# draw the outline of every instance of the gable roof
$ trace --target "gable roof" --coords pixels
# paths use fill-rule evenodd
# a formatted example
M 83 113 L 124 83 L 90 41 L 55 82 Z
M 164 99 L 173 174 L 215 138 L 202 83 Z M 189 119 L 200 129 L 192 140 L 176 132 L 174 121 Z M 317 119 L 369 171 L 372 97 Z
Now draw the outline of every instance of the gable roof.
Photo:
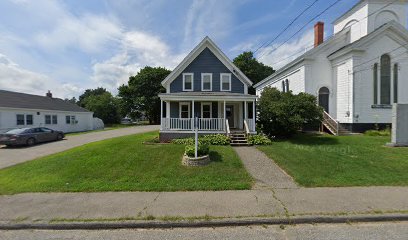
M 328 39 L 319 45 L 302 54 L 298 57 L 286 64 L 271 75 L 267 77 L 261 81 L 255 84 L 253 87 L 256 88 L 264 84 L 270 80 L 284 72 L 288 69 L 312 56 L 317 52 L 334 42 L 342 37 L 344 37 L 350 30 L 351 29 L 347 28 L 332 36 Z
M 233 63 L 218 47 L 207 35 L 183 60 L 162 82 L 162 84 L 165 88 L 167 86 L 181 74 L 184 70 L 206 47 L 227 67 L 240 81 L 249 86 L 253 84 L 243 72 L 237 67 Z
M 404 37 L 408 40 L 408 31 L 400 24 L 394 21 L 390 21 L 375 30 L 367 35 L 354 42 L 347 44 L 343 46 L 326 56 L 330 59 L 336 58 L 339 55 L 350 50 L 361 50 L 356 48 L 359 47 L 385 31 L 391 29 L 398 33 Z M 326 41 L 317 47 L 313 48 L 287 64 L 283 67 L 278 70 L 273 74 L 253 86 L 256 88 L 268 82 L 272 79 L 279 75 L 283 72 L 306 59 L 318 51 L 322 48 L 330 44 L 345 34 L 349 32 L 350 28 L 347 28 L 336 34 Z
M 397 33 L 408 41 L 408 31 L 400 24 L 393 20 L 389 22 L 384 24 L 367 35 L 359 39 L 358 40 L 348 44 L 337 50 L 333 52 L 327 56 L 329 59 L 332 59 L 342 55 L 343 54 L 351 50 L 360 50 L 361 47 L 372 39 L 388 30 L 392 30 L 395 33 Z M 407 47 L 407 45 L 404 46 Z
M 0 108 L 21 108 L 25 109 L 48 110 L 62 111 L 77 112 L 91 112 L 86 109 L 82 108 L 77 105 L 58 98 L 52 98 L 44 96 L 34 95 L 3 90 L 0 90 Z

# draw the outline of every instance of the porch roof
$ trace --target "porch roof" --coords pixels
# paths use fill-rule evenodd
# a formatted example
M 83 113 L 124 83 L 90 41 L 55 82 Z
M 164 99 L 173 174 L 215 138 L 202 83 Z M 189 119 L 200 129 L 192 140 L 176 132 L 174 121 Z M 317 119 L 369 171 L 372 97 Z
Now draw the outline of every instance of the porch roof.
M 237 93 L 223 92 L 180 92 L 176 93 L 167 93 L 159 94 L 159 96 L 161 100 L 180 101 L 196 100 L 217 101 L 253 101 L 257 99 L 257 96 L 255 95 Z

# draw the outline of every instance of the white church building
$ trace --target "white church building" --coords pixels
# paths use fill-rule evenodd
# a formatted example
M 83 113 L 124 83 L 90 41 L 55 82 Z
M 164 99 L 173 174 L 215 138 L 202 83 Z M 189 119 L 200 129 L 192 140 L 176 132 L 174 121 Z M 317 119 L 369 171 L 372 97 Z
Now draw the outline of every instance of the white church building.
M 373 128 L 375 124 L 382 126 L 391 124 L 393 103 L 408 103 L 408 39 L 406 5 L 406 0 L 361 0 L 352 8 L 334 21 L 334 35 L 324 42 L 324 24 L 320 22 L 315 25 L 315 47 L 281 68 L 272 75 L 255 85 L 257 95 L 260 96 L 265 87 L 272 87 L 285 91 L 291 91 L 295 94 L 302 92 L 310 93 L 316 96 L 320 105 L 325 109 L 325 117 L 324 126 L 335 134 L 346 130 L 358 132 Z

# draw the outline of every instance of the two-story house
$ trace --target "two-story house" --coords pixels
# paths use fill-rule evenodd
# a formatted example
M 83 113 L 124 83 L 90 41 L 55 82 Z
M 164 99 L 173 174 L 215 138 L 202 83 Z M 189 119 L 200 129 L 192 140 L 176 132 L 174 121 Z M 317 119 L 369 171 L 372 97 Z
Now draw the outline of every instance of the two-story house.
M 193 136 L 195 125 L 198 129 L 199 134 L 227 134 L 236 131 L 243 131 L 249 134 L 255 133 L 255 120 L 254 116 L 256 96 L 248 94 L 248 88 L 253 84 L 232 62 L 215 44 L 209 37 L 205 37 L 167 77 L 162 81 L 162 85 L 166 88 L 166 93 L 160 94 L 161 104 L 161 117 L 160 140 L 165 141 L 175 138 Z

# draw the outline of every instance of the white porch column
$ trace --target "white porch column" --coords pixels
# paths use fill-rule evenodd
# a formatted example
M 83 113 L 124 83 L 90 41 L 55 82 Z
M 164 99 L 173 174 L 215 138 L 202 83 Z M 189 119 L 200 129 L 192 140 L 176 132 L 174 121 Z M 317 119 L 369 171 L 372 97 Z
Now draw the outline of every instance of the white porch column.
M 160 110 L 161 108 L 160 117 L 161 125 L 160 126 L 160 130 L 163 130 L 163 101 L 161 98 L 161 103 L 160 108 L 161 106 Z
M 248 110 L 247 101 L 244 101 L 244 120 L 248 119 Z
M 224 102 L 223 107 L 224 107 L 223 111 L 224 125 L 224 130 L 226 130 L 226 102 L 224 99 Z
M 170 118 L 170 101 L 166 101 L 166 118 Z
M 253 105 L 252 103 L 253 107 L 253 112 L 252 116 L 253 114 L 252 119 L 253 123 L 253 127 L 252 131 L 255 131 L 256 127 L 255 123 L 256 125 L 256 120 L 255 105 L 255 100 L 253 100 Z
M 194 130 L 194 126 L 195 122 L 194 123 L 195 119 L 195 102 L 196 101 L 192 100 L 192 111 L 191 109 L 192 115 L 191 113 L 192 117 L 191 124 L 191 129 Z

